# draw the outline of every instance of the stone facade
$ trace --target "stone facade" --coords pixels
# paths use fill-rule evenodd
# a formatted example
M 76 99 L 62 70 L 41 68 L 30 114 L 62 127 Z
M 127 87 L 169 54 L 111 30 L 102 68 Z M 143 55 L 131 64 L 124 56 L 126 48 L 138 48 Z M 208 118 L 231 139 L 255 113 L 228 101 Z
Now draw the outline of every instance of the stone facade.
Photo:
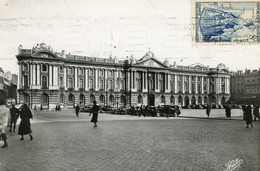
M 224 103 L 229 99 L 230 93 L 230 75 L 228 70 L 224 64 L 220 64 L 215 68 L 206 67 L 199 63 L 189 66 L 170 65 L 168 61 L 162 62 L 156 59 L 153 53 L 149 51 L 140 59 L 136 60 L 132 57 L 125 60 L 120 60 L 116 58 L 103 58 L 80 56 L 62 53 L 55 52 L 49 47 L 44 44 L 41 44 L 31 49 L 24 49 L 20 45 L 17 57 L 19 66 L 18 91 L 19 97 L 18 101 L 21 103 L 28 103 L 30 107 L 41 106 L 44 108 L 54 108 L 57 104 L 64 108 L 70 108 L 77 104 L 82 104 L 86 105 L 91 104 L 93 100 L 96 100 L 100 106 L 107 105 L 116 107 L 123 106 L 149 105 L 156 106 L 163 104 L 168 104 L 185 106 L 209 103 L 218 105 Z

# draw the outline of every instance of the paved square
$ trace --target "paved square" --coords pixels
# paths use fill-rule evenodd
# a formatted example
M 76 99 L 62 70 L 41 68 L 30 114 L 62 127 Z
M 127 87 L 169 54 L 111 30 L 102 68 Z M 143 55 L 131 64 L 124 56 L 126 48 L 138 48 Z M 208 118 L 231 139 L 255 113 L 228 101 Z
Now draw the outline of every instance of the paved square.
M 0 170 L 38 170 L 42 171 L 51 170 L 142 170 L 209 170 L 224 170 L 227 168 L 226 163 L 236 159 L 243 160 L 239 167 L 239 170 L 260 170 L 260 148 L 259 144 L 260 136 L 260 122 L 254 122 L 254 128 L 245 129 L 245 121 L 233 120 L 201 119 L 169 118 L 158 118 L 123 116 L 119 116 L 104 114 L 99 114 L 98 128 L 93 128 L 87 113 L 81 113 L 78 119 L 73 112 L 50 112 L 44 113 L 34 112 L 35 118 L 42 118 L 33 120 L 32 128 L 34 137 L 33 141 L 29 141 L 29 136 L 25 136 L 25 141 L 19 141 L 20 137 L 16 134 L 8 136 L 9 147 L 5 149 L 0 149 Z M 59 122 L 59 117 L 63 118 Z

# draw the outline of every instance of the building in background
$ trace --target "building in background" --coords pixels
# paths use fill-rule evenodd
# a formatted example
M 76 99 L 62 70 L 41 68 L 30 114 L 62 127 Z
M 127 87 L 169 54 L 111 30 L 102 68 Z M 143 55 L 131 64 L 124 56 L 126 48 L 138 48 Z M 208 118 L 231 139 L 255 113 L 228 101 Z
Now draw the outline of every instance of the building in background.
M 1 93 L 4 93 L 7 99 L 11 100 L 14 103 L 16 103 L 17 99 L 17 90 L 18 76 L 16 74 L 12 74 L 10 71 L 6 72 L 0 67 L 0 89 Z
M 91 104 L 95 99 L 101 105 L 107 105 L 116 107 L 123 106 L 149 105 L 154 106 L 165 104 L 179 105 L 187 107 L 191 105 L 202 105 L 207 103 L 219 105 L 224 103 L 229 99 L 230 93 L 230 76 L 229 71 L 224 64 L 220 64 L 215 68 L 210 68 L 198 63 L 190 66 L 179 66 L 174 63 L 171 66 L 167 60 L 163 62 L 157 60 L 153 53 L 149 51 L 141 58 L 137 60 L 132 57 L 126 58 L 126 60 L 120 60 L 115 57 L 105 58 L 90 57 L 67 54 L 63 50 L 61 53 L 52 51 L 52 48 L 43 43 L 31 49 L 24 49 L 20 45 L 18 55 L 16 56 L 19 65 L 18 90 L 18 102 L 23 103 L 28 103 L 31 108 L 39 107 L 46 108 L 54 108 L 59 105 L 63 108 L 71 108 L 78 104 L 84 105 Z
M 260 69 L 251 71 L 246 69 L 245 72 L 240 71 L 236 72 L 233 72 L 231 76 L 231 96 L 230 100 L 236 103 L 241 104 L 247 103 L 254 104 L 260 104 Z

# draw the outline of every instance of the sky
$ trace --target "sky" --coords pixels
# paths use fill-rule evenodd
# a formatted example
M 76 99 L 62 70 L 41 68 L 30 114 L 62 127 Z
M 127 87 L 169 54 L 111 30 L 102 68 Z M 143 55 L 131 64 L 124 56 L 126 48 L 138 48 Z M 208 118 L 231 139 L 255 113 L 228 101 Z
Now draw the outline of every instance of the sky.
M 259 45 L 195 45 L 192 43 L 194 38 L 192 32 L 192 5 L 191 0 L 54 0 L 0 0 L 0 65 L 5 71 L 10 71 L 13 73 L 18 73 L 18 68 L 16 56 L 18 52 L 18 47 L 20 44 L 26 49 L 30 49 L 40 43 L 44 42 L 58 52 L 65 50 L 65 52 L 77 55 L 107 58 L 111 55 L 123 60 L 127 56 L 132 56 L 136 59 L 140 59 L 149 50 L 154 53 L 155 58 L 163 62 L 166 58 L 172 65 L 175 61 L 177 65 L 184 65 L 188 66 L 198 62 L 206 66 L 215 67 L 220 63 L 224 63 L 231 71 L 260 68 L 260 50 Z

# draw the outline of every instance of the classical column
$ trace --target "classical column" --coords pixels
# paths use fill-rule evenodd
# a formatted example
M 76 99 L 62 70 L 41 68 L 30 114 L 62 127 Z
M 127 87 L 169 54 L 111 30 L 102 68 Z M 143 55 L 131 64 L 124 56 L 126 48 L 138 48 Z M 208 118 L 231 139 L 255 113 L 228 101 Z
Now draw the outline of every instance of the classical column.
M 158 76 L 158 72 L 156 72 L 155 75 L 155 91 L 159 90 L 158 89 L 158 84 L 159 80 Z
M 75 82 L 75 90 L 78 90 L 78 68 L 76 67 L 74 68 L 74 72 L 75 80 L 74 78 Z
M 132 85 L 133 83 L 133 89 L 136 89 L 136 84 L 135 86 L 136 82 L 136 71 L 133 71 L 133 77 L 132 75 L 133 79 Z
M 85 68 L 85 90 L 88 90 L 89 89 L 88 84 L 88 80 L 89 82 L 88 77 L 88 68 Z M 105 81 L 104 80 L 104 82 L 105 82 Z
M 66 91 L 67 89 L 67 70 L 65 66 L 63 70 L 64 74 L 64 87 Z
M 190 95 L 192 92 L 192 88 L 191 79 L 191 75 L 189 75 L 188 78 L 188 88 L 189 90 L 188 91 Z
M 201 77 L 201 93 L 204 94 L 204 77 Z
M 49 71 L 49 86 L 52 86 L 53 85 L 52 80 L 53 74 L 52 69 L 52 65 L 49 65 L 48 69 Z
M 230 94 L 230 78 L 227 78 L 227 94 Z
M 37 76 L 36 73 L 36 64 L 33 63 L 32 65 L 33 67 L 33 85 L 36 85 Z
M 178 77 L 175 73 L 174 78 L 174 93 L 178 93 L 178 79 L 177 81 Z
M 19 67 L 18 80 L 18 84 L 17 89 L 23 88 L 22 87 L 22 63 L 20 62 L 18 63 Z
M 30 86 L 31 84 L 30 88 L 32 88 L 33 82 L 33 75 L 34 77 L 33 72 L 33 65 L 34 64 L 30 63 Z
M 184 82 L 185 78 L 185 75 L 182 75 L 182 92 L 185 93 L 185 80 Z
M 40 78 L 41 80 L 40 76 L 40 72 L 41 72 L 40 68 L 40 64 L 37 64 L 37 86 L 40 86 L 41 85 Z
M 97 89 L 98 91 L 98 69 L 95 69 L 95 87 L 94 85 L 96 91 Z
M 195 93 L 198 94 L 198 85 L 197 87 L 198 83 L 198 76 L 195 76 Z M 196 98 L 196 100 L 197 100 L 197 99 Z M 196 104 L 197 104 L 197 103 L 196 102 Z
M 144 83 L 145 77 L 143 70 L 142 72 L 142 91 L 144 91 L 145 87 L 145 81 Z
M 168 92 L 172 91 L 171 90 L 171 83 L 170 85 L 171 80 L 171 76 L 168 72 L 167 76 L 168 74 Z
M 58 86 L 58 66 L 56 65 L 54 65 L 54 80 L 53 78 L 54 82 L 54 84 L 53 82 L 54 86 Z
M 210 87 L 210 82 L 209 77 L 205 78 L 207 79 L 207 94 L 210 94 L 210 88 L 209 85 Z

